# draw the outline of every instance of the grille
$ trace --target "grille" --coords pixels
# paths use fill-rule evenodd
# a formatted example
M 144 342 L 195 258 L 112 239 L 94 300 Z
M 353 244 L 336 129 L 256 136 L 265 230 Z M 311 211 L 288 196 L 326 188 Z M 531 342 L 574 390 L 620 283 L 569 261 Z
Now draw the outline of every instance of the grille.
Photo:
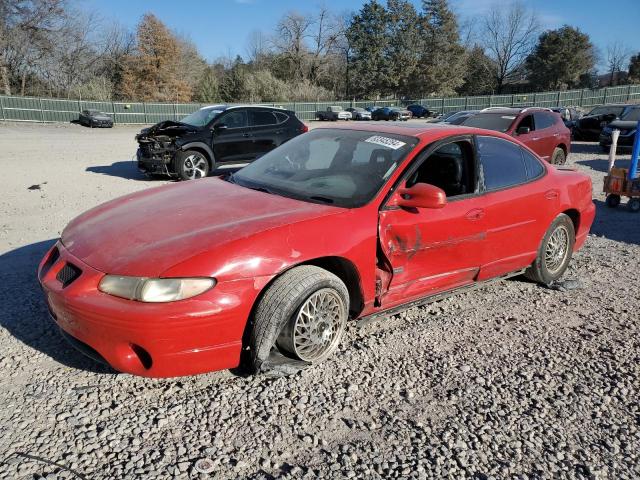
M 59 271 L 56 277 L 58 281 L 62 283 L 63 288 L 67 287 L 70 284 L 78 278 L 82 272 L 79 268 L 67 262 L 64 267 Z

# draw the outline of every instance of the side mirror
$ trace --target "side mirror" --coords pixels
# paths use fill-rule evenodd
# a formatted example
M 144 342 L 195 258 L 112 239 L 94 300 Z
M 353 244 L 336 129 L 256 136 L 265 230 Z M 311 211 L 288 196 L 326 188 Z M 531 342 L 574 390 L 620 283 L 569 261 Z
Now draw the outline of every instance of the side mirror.
M 531 131 L 529 127 L 519 127 L 516 132 L 518 135 L 527 134 Z
M 223 131 L 228 129 L 228 127 L 227 125 L 223 123 L 219 123 L 219 124 L 214 125 L 214 130 L 218 132 L 219 131 Z
M 397 198 L 395 204 L 400 207 L 407 208 L 421 208 L 438 209 L 442 208 L 447 204 L 446 195 L 444 191 L 436 186 L 424 183 L 417 183 L 409 188 L 400 188 L 396 193 Z

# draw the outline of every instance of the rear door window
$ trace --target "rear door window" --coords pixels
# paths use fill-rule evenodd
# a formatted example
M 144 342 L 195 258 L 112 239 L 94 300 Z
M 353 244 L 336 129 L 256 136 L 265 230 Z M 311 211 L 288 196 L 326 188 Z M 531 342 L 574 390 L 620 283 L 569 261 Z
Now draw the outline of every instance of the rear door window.
M 275 115 L 272 111 L 268 111 L 250 110 L 249 114 L 249 118 L 250 126 L 263 126 L 274 125 L 278 123 Z
M 525 183 L 528 179 L 527 170 L 526 170 L 521 148 L 517 145 L 509 141 L 495 137 L 481 136 L 477 136 L 477 146 L 481 167 L 485 191 L 493 191 Z
M 551 127 L 555 124 L 555 120 L 551 114 L 547 112 L 535 112 L 534 115 L 536 130 L 540 130 Z

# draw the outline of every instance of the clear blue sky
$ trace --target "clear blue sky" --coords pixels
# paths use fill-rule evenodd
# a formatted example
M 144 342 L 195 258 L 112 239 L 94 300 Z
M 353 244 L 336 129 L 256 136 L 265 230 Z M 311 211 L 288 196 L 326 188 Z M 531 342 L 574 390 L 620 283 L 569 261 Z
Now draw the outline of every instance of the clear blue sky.
M 99 14 L 102 18 L 116 20 L 125 25 L 134 27 L 145 12 L 151 11 L 171 28 L 193 40 L 208 61 L 224 55 L 245 55 L 248 35 L 255 30 L 271 32 L 281 16 L 290 9 L 302 13 L 311 12 L 321 3 L 337 13 L 357 11 L 365 0 L 181 0 L 77 0 L 80 5 Z M 545 28 L 555 28 L 565 23 L 579 28 L 590 35 L 593 43 L 604 57 L 607 45 L 617 40 L 623 42 L 634 52 L 640 52 L 640 36 L 637 31 L 640 20 L 640 0 L 619 0 L 609 3 L 602 0 L 527 0 L 527 4 L 537 12 Z M 503 5 L 508 0 L 451 0 L 452 7 L 465 19 L 473 19 L 484 12 L 497 1 Z M 421 0 L 412 0 L 417 7 Z

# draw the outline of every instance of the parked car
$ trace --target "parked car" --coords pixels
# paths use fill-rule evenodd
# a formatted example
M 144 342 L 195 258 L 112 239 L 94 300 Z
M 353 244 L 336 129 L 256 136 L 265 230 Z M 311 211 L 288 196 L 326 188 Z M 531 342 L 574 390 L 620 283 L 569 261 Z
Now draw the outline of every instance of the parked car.
M 406 110 L 410 111 L 413 117 L 418 118 L 429 117 L 433 117 L 435 114 L 435 112 L 424 106 L 417 104 L 413 104 L 406 107 Z
M 558 114 L 546 108 L 530 107 L 522 109 L 518 108 L 501 108 L 493 107 L 479 112 L 462 121 L 462 125 L 499 131 L 516 138 L 545 160 L 556 165 L 564 164 L 570 152 L 571 140 L 571 134 Z
M 315 115 L 317 120 L 326 121 L 351 120 L 352 116 L 350 112 L 339 106 L 328 106 L 325 110 L 317 111 Z
M 96 110 L 83 110 L 80 114 L 78 120 L 79 124 L 87 126 L 91 128 L 113 128 L 113 120 L 111 116 L 103 112 Z
M 371 112 L 368 111 L 363 108 L 357 107 L 350 107 L 346 109 L 346 110 L 351 113 L 353 121 L 354 120 L 371 120 Z
M 372 113 L 374 111 L 378 109 L 384 108 L 385 107 L 377 106 L 367 106 L 369 107 L 365 107 L 365 111 L 366 110 Z
M 595 215 L 590 177 L 582 173 L 550 167 L 516 139 L 502 133 L 456 126 L 359 124 L 340 128 L 318 128 L 291 140 L 225 179 L 215 177 L 143 190 L 103 204 L 72 220 L 40 263 L 37 274 L 51 315 L 67 339 L 84 353 L 106 362 L 118 371 L 151 377 L 170 377 L 238 367 L 260 373 L 290 362 L 302 366 L 326 360 L 341 342 L 347 321 L 387 314 L 455 292 L 473 288 L 490 279 L 521 274 L 546 286 L 562 277 L 574 252 L 583 246 Z
M 597 106 L 577 121 L 574 127 L 574 135 L 576 139 L 587 141 L 598 141 L 601 132 L 603 128 L 613 121 L 620 118 L 627 113 L 627 111 L 634 106 L 630 104 L 613 104 L 607 105 Z
M 372 112 L 372 120 L 376 121 L 381 120 L 405 121 L 411 118 L 411 112 L 397 107 L 382 107 Z
M 161 174 L 186 180 L 205 177 L 220 164 L 243 162 L 249 162 L 296 136 L 308 130 L 307 126 L 298 119 L 293 111 L 263 106 L 237 106 L 216 105 L 204 107 L 179 121 L 164 121 L 143 130 L 135 137 L 139 145 L 137 153 L 138 169 L 149 174 Z
M 468 118 L 480 111 L 478 110 L 466 110 L 462 111 L 459 111 L 446 114 L 431 123 L 444 123 L 452 125 L 460 125 Z
M 617 144 L 618 147 L 632 147 L 637 133 L 637 125 L 640 118 L 640 105 L 636 105 L 626 111 L 620 119 L 610 122 L 602 131 L 599 138 L 599 144 L 604 152 L 608 152 L 611 146 L 612 140 L 611 136 L 614 129 L 616 129 L 620 131 Z

